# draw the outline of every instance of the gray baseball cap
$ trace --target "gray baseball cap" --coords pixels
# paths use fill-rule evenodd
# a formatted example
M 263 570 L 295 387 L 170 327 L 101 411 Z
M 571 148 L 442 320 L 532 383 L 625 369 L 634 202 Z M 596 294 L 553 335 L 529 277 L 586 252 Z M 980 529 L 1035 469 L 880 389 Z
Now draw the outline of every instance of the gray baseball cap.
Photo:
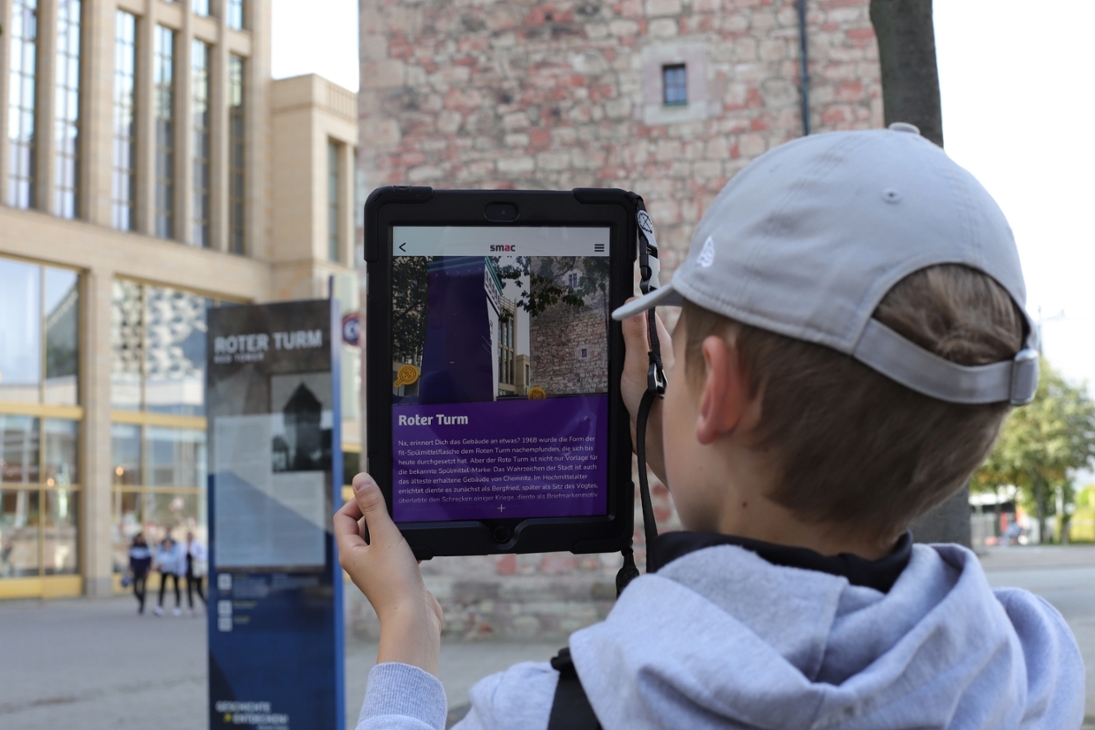
M 680 305 L 685 300 L 748 325 L 828 347 L 849 355 L 909 389 L 944 401 L 970 404 L 1004 402 L 1022 405 L 1032 401 L 1038 378 L 1037 331 L 1025 310 L 1025 287 L 1013 235 L 1000 208 L 979 182 L 909 124 L 897 123 L 887 129 L 826 133 L 801 138 L 771 150 L 750 163 L 725 186 L 697 226 L 688 255 L 669 284 L 612 312 L 618 321 L 657 305 Z M 911 273 L 937 264 L 961 264 L 983 272 L 1000 284 L 1023 310 L 1029 334 L 1022 350 L 1011 360 L 980 366 L 963 366 L 930 353 L 871 317 L 888 290 Z

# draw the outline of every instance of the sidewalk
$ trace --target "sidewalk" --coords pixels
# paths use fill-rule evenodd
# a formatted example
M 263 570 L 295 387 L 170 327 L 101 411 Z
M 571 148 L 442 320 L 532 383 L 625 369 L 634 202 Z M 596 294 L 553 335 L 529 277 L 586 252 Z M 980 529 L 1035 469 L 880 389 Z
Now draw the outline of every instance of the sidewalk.
M 136 615 L 133 599 L 121 599 L 0 602 L 0 727 L 22 730 L 54 730 L 58 728 L 156 727 L 162 730 L 205 730 L 207 665 L 205 620 Z M 981 559 L 992 585 L 1017 585 L 1039 593 L 1059 609 L 1078 638 L 1087 670 L 1087 730 L 1095 730 L 1095 547 L 1017 547 L 993 549 Z M 451 708 L 458 712 L 467 701 L 467 691 L 479 678 L 520 661 L 549 659 L 564 642 L 482 642 L 446 642 L 442 648 L 440 671 Z M 376 651 L 376 644 L 350 641 L 346 653 L 347 727 L 354 727 Z
M 54 730 L 64 728 L 154 727 L 160 730 L 206 730 L 207 694 L 206 626 L 204 617 L 138 616 L 134 599 L 127 597 L 98 600 L 16 601 L 0 603 L 0 726 L 6 730 Z M 453 642 L 442 645 L 441 674 L 451 708 L 466 705 L 468 689 L 479 679 L 521 661 L 550 659 L 565 642 Z M 377 646 L 373 643 L 349 641 L 346 648 L 346 726 L 353 729 L 363 700 L 368 672 L 374 664 Z

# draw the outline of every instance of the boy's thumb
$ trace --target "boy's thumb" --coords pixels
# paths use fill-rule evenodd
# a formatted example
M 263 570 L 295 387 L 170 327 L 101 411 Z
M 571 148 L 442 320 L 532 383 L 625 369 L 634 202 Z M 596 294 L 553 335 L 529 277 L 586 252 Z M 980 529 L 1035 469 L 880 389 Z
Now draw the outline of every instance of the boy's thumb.
M 384 496 L 375 481 L 365 473 L 356 475 L 353 481 L 353 488 L 356 500 L 370 530 L 374 532 L 384 529 L 392 524 L 388 513 Z

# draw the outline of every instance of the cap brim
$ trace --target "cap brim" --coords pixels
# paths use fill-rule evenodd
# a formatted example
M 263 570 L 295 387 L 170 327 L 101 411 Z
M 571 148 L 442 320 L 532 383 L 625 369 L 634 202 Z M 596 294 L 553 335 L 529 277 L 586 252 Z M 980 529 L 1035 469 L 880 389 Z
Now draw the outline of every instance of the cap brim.
M 619 322 L 651 308 L 658 306 L 681 306 L 685 299 L 675 290 L 672 282 L 667 285 L 637 299 L 633 300 L 613 311 L 611 317 Z

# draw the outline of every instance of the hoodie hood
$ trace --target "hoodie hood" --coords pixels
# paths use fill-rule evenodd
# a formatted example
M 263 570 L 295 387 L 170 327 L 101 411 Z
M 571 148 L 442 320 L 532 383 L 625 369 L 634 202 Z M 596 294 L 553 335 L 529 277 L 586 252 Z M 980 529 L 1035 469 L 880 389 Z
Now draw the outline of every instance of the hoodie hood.
M 1042 599 L 1015 588 L 992 592 L 974 553 L 954 545 L 914 546 L 908 564 L 888 593 L 850 583 L 842 576 L 772 564 L 741 547 L 726 545 L 686 554 L 654 574 L 635 579 L 622 595 L 606 621 L 571 635 L 570 647 L 581 682 L 605 730 L 659 728 L 818 728 L 887 730 L 935 728 L 1077 728 L 1082 720 L 1084 669 L 1074 638 L 1058 612 Z

